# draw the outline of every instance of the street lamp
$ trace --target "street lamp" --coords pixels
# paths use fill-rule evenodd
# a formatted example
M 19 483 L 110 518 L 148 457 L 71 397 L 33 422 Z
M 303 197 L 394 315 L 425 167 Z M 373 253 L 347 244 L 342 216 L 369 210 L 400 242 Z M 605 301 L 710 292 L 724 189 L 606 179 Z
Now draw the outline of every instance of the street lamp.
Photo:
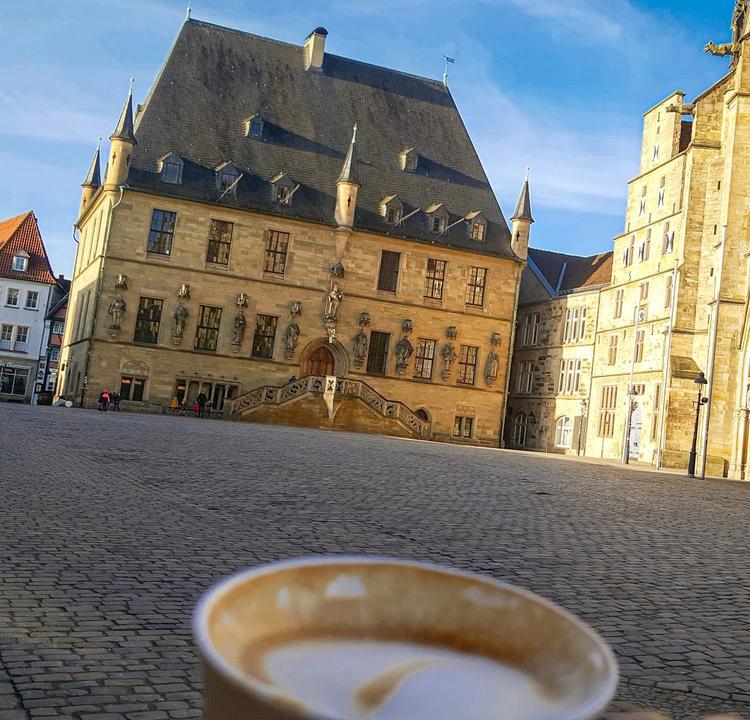
M 581 400 L 579 406 L 579 414 L 580 418 L 579 423 L 578 437 L 577 448 L 577 455 L 580 456 L 581 454 L 581 450 L 583 431 L 584 420 L 585 420 L 587 409 L 587 402 L 585 398 Z
M 695 478 L 695 474 L 697 455 L 697 442 L 700 414 L 700 408 L 708 402 L 708 398 L 703 396 L 704 387 L 708 384 L 704 372 L 701 371 L 694 381 L 698 386 L 698 395 L 696 404 L 696 412 L 693 436 L 689 459 L 687 476 L 691 478 Z

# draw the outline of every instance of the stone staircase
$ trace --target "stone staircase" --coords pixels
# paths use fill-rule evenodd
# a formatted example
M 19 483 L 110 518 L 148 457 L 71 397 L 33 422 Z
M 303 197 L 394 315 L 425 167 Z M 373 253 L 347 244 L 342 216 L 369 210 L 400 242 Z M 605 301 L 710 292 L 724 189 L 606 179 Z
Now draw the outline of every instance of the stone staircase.
M 422 419 L 403 403 L 386 399 L 364 381 L 358 379 L 338 378 L 334 401 L 346 399 L 356 399 L 385 419 L 397 422 L 415 438 L 428 439 L 431 435 L 431 423 Z M 323 396 L 326 378 L 322 376 L 310 376 L 294 380 L 282 386 L 260 386 L 236 398 L 225 408 L 225 415 L 228 419 L 237 420 L 263 406 L 280 406 L 305 396 Z

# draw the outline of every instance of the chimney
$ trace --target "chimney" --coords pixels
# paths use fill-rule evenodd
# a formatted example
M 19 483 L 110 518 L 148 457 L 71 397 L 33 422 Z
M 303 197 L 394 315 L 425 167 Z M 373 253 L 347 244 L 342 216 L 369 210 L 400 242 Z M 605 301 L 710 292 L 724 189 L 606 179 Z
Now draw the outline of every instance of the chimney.
M 326 40 L 328 32 L 324 27 L 317 27 L 307 38 L 304 45 L 304 60 L 305 70 L 321 70 L 324 57 Z

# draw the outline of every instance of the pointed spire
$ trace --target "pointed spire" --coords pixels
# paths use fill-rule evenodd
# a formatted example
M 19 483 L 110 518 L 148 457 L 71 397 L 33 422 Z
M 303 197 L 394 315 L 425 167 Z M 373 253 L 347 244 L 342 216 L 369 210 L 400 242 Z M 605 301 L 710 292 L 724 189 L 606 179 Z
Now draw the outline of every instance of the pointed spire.
M 133 89 L 133 80 L 131 77 L 129 93 L 119 119 L 117 126 L 115 130 L 109 139 L 112 140 L 117 139 L 136 144 L 133 127 L 132 91 Z
M 100 166 L 100 148 L 101 138 L 99 138 L 99 142 L 86 176 L 86 177 L 81 187 L 91 187 L 96 188 L 101 185 Z
M 513 221 L 520 220 L 532 223 L 534 222 L 531 210 L 529 178 L 529 171 L 527 167 L 526 177 L 516 208 L 515 212 L 511 220 Z
M 342 171 L 337 182 L 346 182 L 358 185 L 360 184 L 358 175 L 355 149 L 357 126 L 355 123 L 351 141 L 343 166 Z

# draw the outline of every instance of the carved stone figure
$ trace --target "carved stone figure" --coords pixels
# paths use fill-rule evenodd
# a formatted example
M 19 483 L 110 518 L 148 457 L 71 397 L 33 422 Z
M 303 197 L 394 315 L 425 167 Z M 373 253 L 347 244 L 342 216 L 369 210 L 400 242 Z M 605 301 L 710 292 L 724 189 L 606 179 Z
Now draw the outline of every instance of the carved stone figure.
M 245 330 L 247 322 L 243 311 L 241 310 L 234 318 L 233 328 L 232 345 L 236 347 L 240 346 L 244 337 Z
M 493 350 L 491 350 L 487 357 L 485 368 L 485 380 L 487 385 L 494 385 L 497 379 L 499 370 L 499 355 Z
M 441 376 L 443 380 L 447 380 L 450 375 L 451 369 L 458 357 L 457 353 L 453 344 L 451 343 L 445 343 L 441 350 L 441 355 L 443 362 L 443 368 L 441 372 Z
M 173 336 L 175 338 L 182 338 L 184 333 L 185 321 L 189 313 L 185 305 L 180 303 L 174 313 Z
M 297 323 L 291 322 L 287 328 L 284 336 L 285 350 L 285 356 L 288 360 L 292 358 L 296 350 L 298 344 L 300 332 L 300 328 Z
M 335 321 L 327 320 L 324 326 L 326 330 L 328 337 L 329 344 L 332 344 L 334 342 L 336 334 L 336 328 Z
M 716 44 L 712 42 L 708 42 L 704 48 L 704 52 L 716 56 L 722 57 L 728 55 L 735 55 L 739 53 L 740 45 L 735 43 Z
M 246 293 L 242 292 L 237 297 L 236 303 L 238 307 L 244 308 L 248 307 L 248 299 Z
M 333 283 L 331 288 L 326 298 L 325 313 L 324 317 L 328 321 L 336 321 L 338 318 L 338 314 L 341 303 L 343 299 L 343 294 L 337 283 Z
M 292 319 L 299 317 L 302 313 L 302 305 L 301 301 L 292 301 L 289 308 L 289 314 Z
M 112 318 L 111 328 L 115 330 L 121 330 L 121 322 L 125 312 L 126 312 L 126 304 L 121 295 L 117 294 L 115 298 L 110 305 L 108 311 Z
M 500 333 L 493 333 L 490 342 L 493 347 L 498 347 L 501 343 L 501 337 Z
M 128 286 L 128 279 L 127 275 L 123 274 L 118 274 L 115 283 L 115 288 L 119 290 L 127 290 Z
M 178 297 L 181 299 L 190 299 L 190 285 L 183 282 L 178 293 Z
M 332 276 L 339 278 L 343 278 L 345 273 L 345 269 L 343 263 L 340 261 L 336 261 L 331 267 L 330 272 Z
M 358 369 L 362 367 L 365 358 L 367 353 L 368 343 L 368 337 L 362 326 L 360 330 L 354 338 L 353 350 L 355 367 Z
M 414 351 L 414 348 L 407 336 L 402 336 L 400 340 L 396 343 L 395 349 L 396 353 L 396 372 L 402 376 L 408 365 L 409 360 Z
M 405 334 L 410 334 L 413 330 L 413 321 L 410 319 L 404 319 L 402 322 L 402 332 Z
M 371 320 L 369 312 L 363 312 L 359 314 L 358 323 L 361 328 L 369 326 Z
M 454 326 L 449 326 L 447 329 L 446 333 L 446 337 L 449 339 L 456 339 L 458 334 L 457 328 Z

